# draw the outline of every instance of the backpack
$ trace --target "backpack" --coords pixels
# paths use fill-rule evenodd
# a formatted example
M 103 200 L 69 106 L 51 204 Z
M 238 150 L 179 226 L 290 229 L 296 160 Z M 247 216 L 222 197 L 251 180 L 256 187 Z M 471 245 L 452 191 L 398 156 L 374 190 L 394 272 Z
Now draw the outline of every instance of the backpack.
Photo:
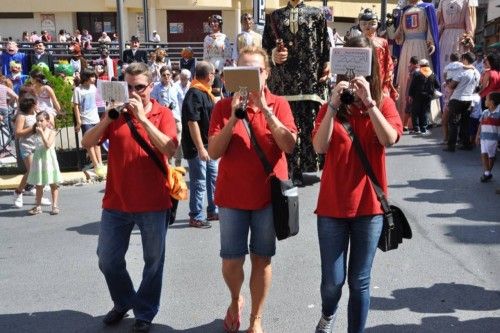
M 188 188 L 183 176 L 187 173 L 184 167 L 177 167 L 169 166 L 167 169 L 167 181 L 170 186 L 170 194 L 174 199 L 179 200 L 186 200 L 188 197 Z

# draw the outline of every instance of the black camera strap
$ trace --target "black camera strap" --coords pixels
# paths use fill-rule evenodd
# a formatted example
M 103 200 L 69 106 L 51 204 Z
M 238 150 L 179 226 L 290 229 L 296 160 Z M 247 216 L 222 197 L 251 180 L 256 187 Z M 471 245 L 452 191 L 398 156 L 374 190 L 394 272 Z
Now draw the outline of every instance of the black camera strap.
M 265 156 L 265 155 L 262 149 L 258 143 L 255 137 L 253 129 L 251 125 L 248 121 L 247 115 L 246 114 L 244 119 L 242 119 L 242 120 L 246 130 L 247 130 L 251 143 L 263 165 L 264 169 L 268 175 L 272 175 L 273 171 L 273 169 L 270 163 Z
M 137 129 L 132 122 L 131 115 L 125 112 L 121 114 L 123 114 L 130 129 L 133 137 L 143 150 L 144 150 L 157 166 L 163 175 L 167 178 L 167 171 L 164 165 L 161 161 L 157 154 L 155 153 L 153 149 L 144 139 L 138 132 Z
M 350 124 L 347 120 L 341 120 L 341 123 L 347 132 L 352 141 L 358 156 L 360 159 L 367 175 L 370 180 L 375 191 L 378 199 L 380 201 L 382 208 L 386 214 L 390 213 L 391 209 L 386 197 L 376 177 L 369 161 L 355 133 Z

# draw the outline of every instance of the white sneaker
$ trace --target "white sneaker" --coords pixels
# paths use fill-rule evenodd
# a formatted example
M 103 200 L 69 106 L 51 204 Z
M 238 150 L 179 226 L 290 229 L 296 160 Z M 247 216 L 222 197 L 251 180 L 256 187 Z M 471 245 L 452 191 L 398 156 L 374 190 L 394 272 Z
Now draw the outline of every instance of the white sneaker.
M 51 204 L 51 203 L 50 199 L 42 197 L 41 200 L 41 205 L 46 206 L 50 206 Z
M 25 195 L 28 196 L 36 196 L 36 187 L 33 187 L 32 189 L 25 191 L 24 192 Z
M 19 193 L 14 192 L 14 206 L 18 208 L 22 208 L 23 206 L 23 194 L 21 193 L 17 194 Z

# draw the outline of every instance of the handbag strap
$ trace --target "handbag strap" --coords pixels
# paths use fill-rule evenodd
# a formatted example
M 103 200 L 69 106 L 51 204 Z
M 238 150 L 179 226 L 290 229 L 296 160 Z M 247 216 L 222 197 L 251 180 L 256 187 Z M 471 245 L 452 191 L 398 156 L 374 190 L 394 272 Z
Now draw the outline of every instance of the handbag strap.
M 158 156 L 153 149 L 144 139 L 138 132 L 137 129 L 132 122 L 131 116 L 125 112 L 123 114 L 130 129 L 133 137 L 135 140 L 148 155 L 152 159 L 159 169 L 164 176 L 167 176 L 167 171 L 165 167 Z
M 341 122 L 346 131 L 353 142 L 355 149 L 369 178 L 376 193 L 377 197 L 381 204 L 383 209 L 386 214 L 391 212 L 390 206 L 384 193 L 374 173 L 370 163 L 355 133 L 350 124 L 347 120 L 341 120 Z
M 273 173 L 273 169 L 270 163 L 265 156 L 265 155 L 262 149 L 258 143 L 255 137 L 253 129 L 250 123 L 248 122 L 247 115 L 244 116 L 246 117 L 242 120 L 250 138 L 251 143 L 255 150 L 258 156 L 262 163 L 265 170 L 268 175 L 272 175 Z

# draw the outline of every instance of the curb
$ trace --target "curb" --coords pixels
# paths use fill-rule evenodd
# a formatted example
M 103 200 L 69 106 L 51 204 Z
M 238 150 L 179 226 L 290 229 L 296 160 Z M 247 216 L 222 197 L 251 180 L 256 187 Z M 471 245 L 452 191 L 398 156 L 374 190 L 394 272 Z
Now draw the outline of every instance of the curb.
M 62 173 L 62 179 L 61 185 L 73 185 L 73 184 L 86 182 L 86 176 L 83 171 L 78 171 L 74 172 L 68 172 Z M 18 187 L 19 184 L 23 175 L 2 175 L 0 178 L 0 190 L 12 190 Z

